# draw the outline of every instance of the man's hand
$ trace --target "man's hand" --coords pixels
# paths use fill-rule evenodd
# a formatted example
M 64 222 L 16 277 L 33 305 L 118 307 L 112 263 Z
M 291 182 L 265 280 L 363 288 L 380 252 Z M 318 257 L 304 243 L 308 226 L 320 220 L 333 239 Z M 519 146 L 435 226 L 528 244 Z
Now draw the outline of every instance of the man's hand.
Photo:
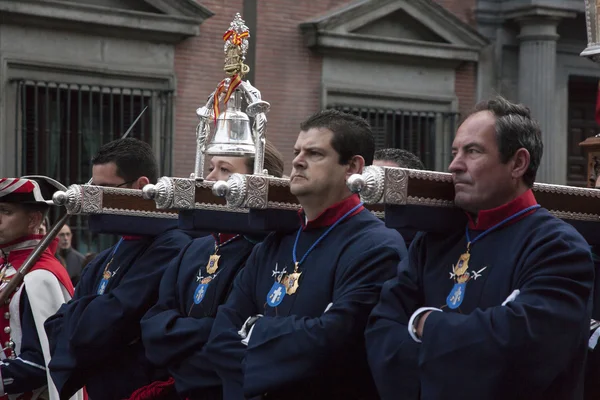
M 264 315 L 258 314 L 257 315 L 249 317 L 245 322 L 242 327 L 238 332 L 238 333 L 242 339 L 246 339 L 248 336 L 251 329 L 258 319 Z
M 425 321 L 429 315 L 432 311 L 431 310 L 426 312 L 422 315 L 422 316 L 418 318 L 416 329 L 416 333 L 419 338 L 422 338 L 423 334 L 423 330 Z

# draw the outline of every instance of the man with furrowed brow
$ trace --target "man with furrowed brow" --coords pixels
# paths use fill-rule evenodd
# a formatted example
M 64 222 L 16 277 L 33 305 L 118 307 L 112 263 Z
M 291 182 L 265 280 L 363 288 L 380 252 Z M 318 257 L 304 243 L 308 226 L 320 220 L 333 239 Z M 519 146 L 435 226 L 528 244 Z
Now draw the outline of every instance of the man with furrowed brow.
M 278 399 L 373 399 L 378 398 L 368 370 L 364 349 L 363 334 L 367 318 L 378 297 L 382 283 L 394 275 L 398 262 L 407 254 L 404 242 L 399 232 L 389 229 L 363 206 L 358 195 L 352 194 L 346 186 L 346 180 L 350 175 L 362 172 L 364 166 L 373 163 L 374 141 L 370 126 L 362 118 L 332 110 L 317 112 L 303 123 L 294 150 L 293 168 L 290 179 L 290 189 L 302 206 L 300 217 L 301 226 L 294 232 L 274 232 L 254 249 L 244 268 L 237 277 L 230 298 L 218 311 L 209 340 L 203 351 L 206 368 L 216 371 L 223 382 L 223 399 L 261 398 Z

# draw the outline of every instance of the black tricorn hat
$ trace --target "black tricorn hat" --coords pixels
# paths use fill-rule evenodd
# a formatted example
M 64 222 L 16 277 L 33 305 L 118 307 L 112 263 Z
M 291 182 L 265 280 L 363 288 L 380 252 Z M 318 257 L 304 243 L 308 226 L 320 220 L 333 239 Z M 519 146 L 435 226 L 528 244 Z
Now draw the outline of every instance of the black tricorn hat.
M 42 176 L 25 176 L 21 178 L 0 178 L 0 202 L 4 202 L 30 204 L 45 204 L 52 205 L 52 197 L 55 192 L 59 190 L 67 190 L 64 186 L 58 182 L 48 177 Z

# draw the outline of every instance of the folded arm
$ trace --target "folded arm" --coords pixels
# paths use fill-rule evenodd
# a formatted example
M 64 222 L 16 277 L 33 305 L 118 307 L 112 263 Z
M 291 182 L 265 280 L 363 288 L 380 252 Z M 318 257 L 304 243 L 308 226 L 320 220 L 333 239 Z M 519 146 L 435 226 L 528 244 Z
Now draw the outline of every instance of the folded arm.
M 160 290 L 158 302 L 144 316 L 141 322 L 142 338 L 148 359 L 156 365 L 165 367 L 182 360 L 193 352 L 202 349 L 203 345 L 207 342 L 214 319 L 209 317 L 199 318 L 188 317 L 185 309 L 185 299 L 180 299 L 178 292 L 178 278 L 180 271 L 181 261 L 186 250 L 183 250 L 177 258 L 172 261 L 164 274 L 160 284 Z

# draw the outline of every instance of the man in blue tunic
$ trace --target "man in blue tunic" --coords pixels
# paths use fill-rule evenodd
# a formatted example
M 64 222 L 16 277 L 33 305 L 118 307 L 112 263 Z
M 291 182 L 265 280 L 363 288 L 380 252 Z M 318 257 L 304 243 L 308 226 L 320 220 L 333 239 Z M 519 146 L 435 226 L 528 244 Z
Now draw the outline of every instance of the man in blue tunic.
M 159 283 L 167 265 L 191 240 L 189 236 L 178 230 L 169 230 L 154 237 L 122 237 L 116 245 L 99 254 L 84 270 L 72 301 L 62 306 L 57 313 L 46 321 L 45 326 L 49 339 L 52 357 L 49 367 L 51 376 L 62 398 L 66 398 L 84 385 L 92 399 L 122 399 L 127 397 L 137 388 L 164 376 L 164 371 L 156 370 L 145 357 L 144 347 L 140 339 L 140 320 L 145 313 L 157 300 Z M 141 189 L 144 185 L 157 180 L 157 164 L 151 148 L 147 143 L 131 138 L 126 138 L 103 145 L 93 160 L 93 184 L 102 186 Z
M 372 163 L 374 150 L 373 134 L 367 122 L 360 118 L 332 110 L 316 113 L 304 122 L 294 148 L 293 168 L 290 179 L 290 189 L 302 206 L 299 228 L 293 232 L 275 232 L 254 249 L 244 268 L 235 279 L 232 291 L 226 303 L 220 307 L 201 361 L 210 369 L 214 369 L 223 381 L 223 399 L 240 399 L 266 395 L 274 399 L 307 399 L 316 398 L 341 399 L 376 398 L 375 389 L 370 379 L 364 348 L 363 334 L 367 318 L 378 297 L 382 283 L 394 275 L 398 261 L 407 254 L 401 235 L 389 229 L 362 205 L 358 196 L 351 193 L 346 185 L 346 179 Z
M 168 381 L 155 382 L 132 393 L 131 399 L 187 398 L 191 399 L 212 397 L 221 399 L 220 381 L 214 373 L 203 373 L 202 366 L 196 365 L 195 353 L 201 351 L 208 338 L 219 305 L 223 304 L 230 290 L 234 277 L 243 266 L 254 246 L 262 238 L 256 235 L 250 235 L 216 233 L 210 236 L 195 239 L 171 262 L 162 279 L 158 302 L 146 314 L 141 321 L 142 337 L 148 359 L 157 366 L 167 369 L 171 377 Z M 227 180 L 232 173 L 251 174 L 254 168 L 254 157 L 227 157 L 215 156 L 210 161 L 210 172 L 206 181 Z M 284 164 L 281 154 L 268 140 L 265 147 L 264 167 L 271 176 L 282 177 Z
M 594 276 L 594 267 L 588 245 L 576 230 L 538 205 L 531 189 L 542 154 L 541 131 L 526 107 L 497 98 L 480 104 L 458 129 L 452 146 L 453 160 L 449 167 L 455 185 L 455 204 L 466 211 L 465 225 L 448 234 L 419 234 L 411 246 L 408 258 L 401 263 L 397 276 L 385 284 L 378 304 L 373 311 L 366 332 L 367 349 L 370 366 L 380 394 L 383 399 L 553 399 L 582 399 L 583 374 L 590 320 L 589 298 Z

